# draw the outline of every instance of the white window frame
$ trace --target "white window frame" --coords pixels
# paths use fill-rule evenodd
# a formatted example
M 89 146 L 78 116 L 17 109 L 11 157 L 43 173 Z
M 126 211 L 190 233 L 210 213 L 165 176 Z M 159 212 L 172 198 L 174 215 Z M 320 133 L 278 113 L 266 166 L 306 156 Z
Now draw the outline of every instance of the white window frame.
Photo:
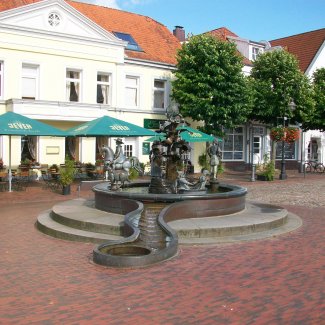
M 0 99 L 3 99 L 4 81 L 4 62 L 0 60 Z
M 138 108 L 140 104 L 140 77 L 138 76 L 130 75 L 126 75 L 125 78 L 125 103 L 126 107 L 134 108 Z M 126 97 L 128 96 L 128 89 L 137 91 L 135 92 L 136 94 L 135 105 L 130 105 L 127 101 Z M 127 84 L 127 79 L 131 79 L 136 80 L 136 86 L 132 87 L 132 86 Z
M 165 110 L 167 106 L 167 81 L 166 79 L 154 78 L 153 85 L 153 107 L 154 109 Z M 156 107 L 155 104 L 155 98 L 157 93 L 163 93 L 163 107 Z M 160 87 L 156 87 L 155 85 L 156 81 L 159 82 L 163 82 L 163 84 L 164 84 L 162 88 Z
M 245 133 L 244 128 L 243 126 L 239 126 L 237 127 L 229 129 L 231 130 L 226 130 L 226 137 L 230 136 L 233 140 L 232 141 L 232 150 L 225 150 L 224 147 L 224 140 L 222 143 L 222 150 L 221 148 L 222 154 L 222 160 L 225 161 L 244 161 L 245 153 Z M 235 142 L 234 140 L 235 136 L 242 136 L 242 150 L 235 150 Z M 234 157 L 236 154 L 241 152 L 243 157 L 235 159 Z M 226 158 L 224 157 L 226 153 L 232 153 L 232 158 Z M 239 128 L 243 129 L 241 133 L 235 131 Z
M 127 147 L 130 146 L 132 147 L 131 154 L 132 152 L 131 156 L 136 156 L 138 155 L 137 150 L 137 145 L 136 138 L 132 137 L 127 137 L 129 138 L 124 138 L 123 143 L 124 141 L 123 150 L 124 154 L 126 157 L 130 157 L 129 152 L 129 150 L 127 150 Z
M 82 94 L 82 70 L 78 69 L 70 68 L 66 68 L 66 75 L 65 73 L 66 79 L 65 87 L 66 91 L 66 101 L 71 102 L 81 102 Z M 78 96 L 78 100 L 76 101 L 71 101 L 70 99 L 71 91 L 69 85 L 67 84 L 72 82 L 76 83 L 75 84 L 77 96 Z M 70 72 L 74 73 L 78 73 L 79 78 L 69 77 L 68 78 L 68 73 L 70 73 Z M 77 88 L 79 91 L 79 94 L 77 90 Z M 77 87 L 76 86 L 77 84 L 79 86 Z
M 39 99 L 39 67 L 40 69 L 39 65 L 30 63 L 22 63 L 22 76 L 21 83 L 22 81 L 21 90 L 21 95 L 22 99 L 31 99 L 35 100 Z M 28 92 L 24 87 L 24 80 L 34 80 L 34 84 L 35 88 L 34 93 L 27 94 Z
M 255 61 L 260 54 L 262 53 L 262 49 L 256 46 L 252 46 L 252 61 Z
M 96 86 L 104 87 L 108 88 L 107 90 L 106 99 L 104 95 L 104 102 L 102 103 L 98 103 L 97 100 L 97 88 L 96 91 L 96 102 L 97 104 L 110 105 L 112 104 L 112 82 L 112 74 L 107 72 L 98 71 L 97 74 L 96 79 L 97 77 L 97 82 Z M 106 76 L 108 77 L 108 81 L 98 81 L 98 76 L 100 75 Z

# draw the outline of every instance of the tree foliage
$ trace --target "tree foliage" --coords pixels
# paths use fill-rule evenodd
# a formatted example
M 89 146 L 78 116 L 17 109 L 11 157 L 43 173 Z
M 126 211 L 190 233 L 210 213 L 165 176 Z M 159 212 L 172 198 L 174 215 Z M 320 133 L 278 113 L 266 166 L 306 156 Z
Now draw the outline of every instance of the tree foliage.
M 284 50 L 279 49 L 260 54 L 254 64 L 251 75 L 254 102 L 251 118 L 275 127 L 280 122 L 278 118 L 285 116 L 291 119 L 291 122 L 301 123 L 306 128 L 312 117 L 314 109 L 314 103 L 312 87 L 307 77 L 300 71 L 297 59 L 291 54 Z M 293 113 L 288 109 L 288 105 L 292 99 L 296 105 L 296 109 Z
M 199 35 L 191 37 L 187 43 L 184 43 L 177 56 L 177 70 L 175 74 L 176 78 L 172 81 L 173 91 L 172 97 L 179 105 L 180 111 L 185 117 L 188 116 L 194 120 L 206 122 L 203 131 L 212 134 L 217 134 L 221 127 L 232 127 L 240 124 L 246 121 L 247 116 L 250 111 L 248 85 L 242 72 L 243 63 L 241 55 L 237 52 L 235 44 L 219 40 L 211 35 Z
M 310 129 L 318 129 L 322 131 L 325 131 L 325 68 L 321 68 L 317 70 L 316 70 L 313 75 L 313 80 L 315 104 L 315 111 L 311 121 L 308 125 L 309 130 Z

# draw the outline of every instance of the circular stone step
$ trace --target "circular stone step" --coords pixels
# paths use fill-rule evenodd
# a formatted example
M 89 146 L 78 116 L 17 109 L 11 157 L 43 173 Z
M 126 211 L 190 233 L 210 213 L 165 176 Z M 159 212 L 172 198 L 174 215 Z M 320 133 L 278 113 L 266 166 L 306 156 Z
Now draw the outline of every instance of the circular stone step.
M 279 235 L 293 230 L 301 226 L 301 219 L 295 215 L 280 207 L 268 204 L 248 202 L 244 210 L 234 214 L 223 216 L 175 220 L 167 224 L 177 232 L 179 244 L 189 245 L 196 244 L 210 244 L 226 242 L 236 242 L 246 240 L 252 240 L 266 238 Z M 123 239 L 119 234 L 124 219 L 123 215 L 108 213 L 94 208 L 92 200 L 78 199 L 62 202 L 54 206 L 52 211 L 46 211 L 39 215 L 37 222 L 37 228 L 41 231 L 51 236 L 62 239 L 86 242 L 102 243 L 106 241 Z

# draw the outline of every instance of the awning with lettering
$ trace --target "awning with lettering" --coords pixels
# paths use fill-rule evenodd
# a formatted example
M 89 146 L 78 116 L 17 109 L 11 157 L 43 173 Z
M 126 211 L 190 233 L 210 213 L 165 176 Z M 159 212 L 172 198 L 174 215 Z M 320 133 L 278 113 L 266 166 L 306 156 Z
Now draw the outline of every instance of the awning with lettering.
M 128 137 L 147 136 L 151 136 L 156 135 L 154 131 L 138 126 L 131 123 L 108 116 L 104 116 L 74 127 L 67 130 L 68 135 L 72 136 L 93 137 L 99 136 L 120 137 Z
M 13 112 L 6 112 L 0 116 L 0 135 L 9 135 L 9 170 L 8 174 L 9 182 L 9 192 L 12 192 L 11 185 L 12 180 L 11 163 L 11 135 L 22 136 L 64 136 L 67 134 L 65 132 L 52 126 Z

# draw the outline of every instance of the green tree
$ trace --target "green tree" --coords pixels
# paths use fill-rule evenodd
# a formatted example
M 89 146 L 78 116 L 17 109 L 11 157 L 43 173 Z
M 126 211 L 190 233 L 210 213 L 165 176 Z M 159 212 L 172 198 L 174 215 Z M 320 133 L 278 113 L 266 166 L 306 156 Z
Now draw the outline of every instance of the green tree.
M 315 111 L 311 121 L 308 125 L 309 130 L 310 129 L 318 129 L 322 131 L 325 131 L 325 68 L 321 68 L 317 70 L 316 70 L 313 75 L 313 80 L 315 104 Z
M 242 58 L 236 49 L 235 44 L 220 40 L 210 35 L 199 35 L 190 37 L 188 42 L 183 44 L 177 55 L 177 69 L 175 73 L 175 78 L 172 83 L 173 89 L 172 98 L 179 104 L 180 112 L 186 117 L 190 117 L 194 120 L 199 121 L 204 121 L 205 125 L 202 129 L 204 132 L 212 134 L 220 134 L 222 127 L 232 127 L 245 122 L 250 109 L 249 101 L 250 97 L 248 85 L 242 72 L 243 63 Z
M 302 123 L 305 128 L 311 120 L 314 109 L 314 103 L 312 87 L 307 77 L 300 71 L 297 59 L 291 54 L 284 50 L 280 49 L 278 50 L 270 51 L 260 55 L 254 63 L 251 74 L 251 83 L 253 91 L 253 109 L 250 118 L 260 121 L 269 125 L 275 126 L 283 121 L 277 118 L 287 116 L 293 122 Z M 292 113 L 288 108 L 288 104 L 292 99 L 296 105 L 296 110 Z

